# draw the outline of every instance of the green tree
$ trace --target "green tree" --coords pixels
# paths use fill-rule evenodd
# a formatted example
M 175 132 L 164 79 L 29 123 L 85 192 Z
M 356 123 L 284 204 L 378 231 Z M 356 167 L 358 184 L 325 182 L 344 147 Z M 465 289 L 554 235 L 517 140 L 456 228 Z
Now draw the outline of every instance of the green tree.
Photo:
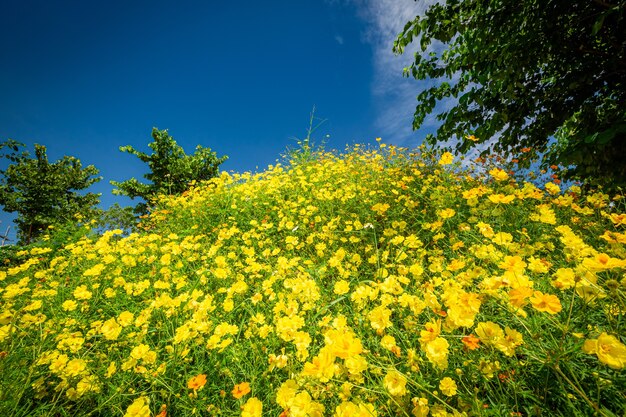
M 537 156 L 543 154 L 544 165 L 559 164 L 567 168 L 566 177 L 613 186 L 626 184 L 626 51 L 626 0 L 448 0 L 428 7 L 424 14 L 407 23 L 393 45 L 394 52 L 403 53 L 406 46 L 415 41 L 420 45 L 415 60 L 403 73 L 419 80 L 436 80 L 435 84 L 420 92 L 413 123 L 414 129 L 420 128 L 427 115 L 437 111 L 437 119 L 442 122 L 434 135 L 429 135 L 426 140 L 432 144 L 453 139 L 459 151 L 464 152 L 486 141 L 493 145 L 491 150 L 504 154 L 519 154 L 525 148 L 533 149 L 525 155 Z M 440 112 L 434 109 L 438 101 L 451 98 L 458 100 L 452 108 Z M 465 137 L 472 134 L 479 138 L 477 143 Z
M 95 207 L 99 202 L 99 194 L 81 192 L 102 179 L 96 176 L 99 172 L 92 164 L 84 168 L 78 158 L 67 156 L 53 163 L 49 163 L 45 146 L 35 144 L 35 158 L 26 151 L 19 152 L 19 148 L 25 146 L 13 140 L 8 140 L 0 144 L 0 149 L 5 153 L 1 156 L 12 162 L 5 170 L 0 170 L 0 204 L 6 212 L 17 212 L 16 224 L 18 231 L 19 244 L 27 244 L 38 238 L 50 226 L 56 227 L 79 222 L 81 218 L 88 220 L 98 213 Z
M 153 141 L 149 145 L 153 153 L 149 155 L 134 149 L 131 145 L 120 147 L 120 151 L 129 153 L 136 156 L 143 162 L 148 164 L 150 172 L 144 176 L 150 183 L 142 183 L 134 178 L 121 182 L 111 181 L 112 185 L 118 187 L 113 193 L 119 195 L 125 195 L 133 199 L 137 197 L 141 198 L 146 202 L 137 204 L 135 211 L 139 214 L 146 214 L 149 204 L 156 196 L 163 194 L 169 195 L 182 193 L 188 189 L 191 182 L 196 181 L 208 180 L 218 175 L 218 167 L 228 158 L 225 156 L 218 158 L 215 152 L 198 145 L 193 155 L 186 155 L 184 151 L 169 134 L 167 130 L 159 130 L 153 127 L 152 134 Z

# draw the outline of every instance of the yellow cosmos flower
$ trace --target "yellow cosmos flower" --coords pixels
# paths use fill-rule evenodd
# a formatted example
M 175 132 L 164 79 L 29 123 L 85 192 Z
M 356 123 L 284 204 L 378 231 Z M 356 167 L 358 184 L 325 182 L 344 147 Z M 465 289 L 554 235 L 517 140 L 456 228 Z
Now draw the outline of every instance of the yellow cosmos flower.
M 139 344 L 133 348 L 130 355 L 132 359 L 138 360 L 142 360 L 147 363 L 154 363 L 157 357 L 156 352 L 152 351 L 148 345 L 144 344 Z
M 76 287 L 74 291 L 73 292 L 74 297 L 79 300 L 87 300 L 91 298 L 92 298 L 92 292 L 88 290 L 86 285 L 81 285 L 77 287 Z
M 115 318 L 111 318 L 103 323 L 100 329 L 100 331 L 104 336 L 108 340 L 116 340 L 121 332 L 123 328 L 117 324 Z
M 482 322 L 477 325 L 475 331 L 478 336 L 483 343 L 489 345 L 494 345 L 500 341 L 504 336 L 504 332 L 502 328 L 497 324 L 488 320 L 487 322 Z
M 586 340 L 583 346 L 583 352 L 590 354 L 596 354 L 599 360 L 603 363 L 614 369 L 623 369 L 626 365 L 626 346 L 613 336 L 603 332 L 597 339 L 592 339 Z
M 618 268 L 622 268 L 626 267 L 626 260 L 619 259 L 610 257 L 610 256 L 604 253 L 599 253 L 592 258 L 588 258 L 583 260 L 583 266 L 592 271 L 602 271 L 607 269 Z
M 448 165 L 452 163 L 454 159 L 454 155 L 449 152 L 445 152 L 441 157 L 438 162 L 438 164 L 443 166 Z
M 509 178 L 509 175 L 503 170 L 499 168 L 495 168 L 491 170 L 490 169 L 489 174 L 497 181 L 503 181 Z
M 392 326 L 392 323 L 390 319 L 392 312 L 391 310 L 383 306 L 378 306 L 371 310 L 368 316 L 370 323 L 371 327 L 375 330 L 380 334 L 387 328 Z
M 437 211 L 437 215 L 439 219 L 446 220 L 444 219 L 452 218 L 456 213 L 455 209 L 447 208 L 446 209 L 440 210 Z
M 334 376 L 335 372 L 335 356 L 328 346 L 321 349 L 317 356 L 314 357 L 311 362 L 306 362 L 303 368 L 302 375 L 316 378 L 323 382 L 326 382 Z
M 576 276 L 575 271 L 571 268 L 559 268 L 553 275 L 554 279 L 551 284 L 556 288 L 562 290 L 566 290 L 573 287 L 576 283 Z
M 545 184 L 546 191 L 552 195 L 556 195 L 560 193 L 560 191 L 561 191 L 559 186 L 551 182 L 549 182 Z
M 427 399 L 423 397 L 419 398 L 413 398 L 412 401 L 413 407 L 412 412 L 413 416 L 418 417 L 427 417 L 429 413 L 430 408 L 428 405 L 428 399 Z
M 136 399 L 128 408 L 123 417 L 150 417 L 149 398 L 143 396 Z
M 290 405 L 297 393 L 299 386 L 294 380 L 290 379 L 282 383 L 278 390 L 276 394 L 276 403 L 285 409 L 289 408 Z
M 544 294 L 539 291 L 535 291 L 533 297 L 530 298 L 530 302 L 535 309 L 542 312 L 546 312 L 550 314 L 556 314 L 562 310 L 562 307 L 559 298 L 554 295 L 548 294 Z
M 426 355 L 430 362 L 440 369 L 446 369 L 448 365 L 448 360 L 449 344 L 445 338 L 438 337 L 427 344 L 424 349 L 426 353 Z
M 350 332 L 347 333 L 339 330 L 331 329 L 325 333 L 325 338 L 327 346 L 332 354 L 342 359 L 346 359 L 354 355 L 357 355 L 363 352 L 363 347 L 361 341 Z
M 385 203 L 377 203 L 371 207 L 372 210 L 376 212 L 380 215 L 382 216 L 390 207 L 390 205 Z
M 118 322 L 122 327 L 126 327 L 132 324 L 132 323 L 134 319 L 134 314 L 128 311 L 123 311 L 125 312 L 120 313 L 118 317 Z
M 63 310 L 68 311 L 73 311 L 77 308 L 78 304 L 73 300 L 65 300 L 67 301 L 63 302 L 61 306 L 62 306 Z
M 420 330 L 420 340 L 419 338 L 421 344 L 426 344 L 436 339 L 440 335 L 441 331 L 441 320 L 432 320 L 424 325 L 424 330 Z
M 448 396 L 452 396 L 456 395 L 457 391 L 457 385 L 455 381 L 451 378 L 449 377 L 445 377 L 440 381 L 439 388 L 444 395 Z
M 258 398 L 254 397 L 248 399 L 242 408 L 241 417 L 261 417 L 262 415 L 263 404 Z
M 342 295 L 348 293 L 350 289 L 350 285 L 348 281 L 344 280 L 340 280 L 335 283 L 333 292 L 338 295 Z
M 73 377 L 80 375 L 86 368 L 86 362 L 81 359 L 71 359 L 66 365 L 63 372 L 66 376 Z
M 626 213 L 610 213 L 609 218 L 614 225 L 619 226 L 626 226 Z
M 377 417 L 377 413 L 373 405 L 374 404 L 366 404 L 362 403 L 358 404 L 348 401 L 343 401 L 340 405 L 336 407 L 334 417 Z
M 512 202 L 515 198 L 515 196 L 513 195 L 495 194 L 493 194 L 488 196 L 488 198 L 492 203 L 497 204 L 508 204 Z
M 405 377 L 395 370 L 390 370 L 392 371 L 388 372 L 383 381 L 384 386 L 392 396 L 403 396 L 406 392 L 406 385 L 407 381 Z

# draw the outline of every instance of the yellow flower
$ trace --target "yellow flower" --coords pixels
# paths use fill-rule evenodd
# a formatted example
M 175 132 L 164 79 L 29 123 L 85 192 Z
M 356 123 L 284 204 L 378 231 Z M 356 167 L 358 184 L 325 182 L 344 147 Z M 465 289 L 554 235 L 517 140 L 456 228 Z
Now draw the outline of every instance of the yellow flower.
M 311 361 L 304 364 L 302 375 L 309 376 L 316 378 L 323 382 L 326 382 L 334 376 L 335 372 L 335 356 L 331 350 L 332 347 L 325 346 Z
M 350 285 L 348 281 L 344 280 L 340 280 L 335 283 L 334 288 L 334 293 L 338 295 L 342 295 L 348 293 L 350 289 Z
M 64 354 L 63 354 L 56 356 L 51 362 L 49 366 L 50 371 L 54 373 L 60 373 L 65 367 L 68 361 L 68 356 Z
M 343 401 L 340 405 L 336 407 L 334 417 L 377 417 L 377 413 L 374 408 L 373 404 L 366 404 L 362 403 L 358 404 L 348 401 Z
M 152 351 L 148 345 L 144 344 L 140 344 L 133 348 L 130 355 L 132 359 L 138 360 L 142 360 L 147 363 L 152 363 L 156 361 L 156 352 Z
M 63 310 L 68 311 L 72 311 L 76 309 L 77 307 L 77 303 L 73 300 L 66 300 L 66 301 L 62 303 L 62 306 Z
M 282 383 L 278 390 L 276 394 L 276 401 L 279 405 L 285 409 L 289 408 L 290 405 L 297 393 L 299 387 L 295 381 L 290 379 Z
M 390 319 L 392 311 L 387 308 L 383 306 L 378 306 L 371 310 L 368 316 L 370 323 L 371 327 L 381 334 L 387 328 L 392 326 L 392 323 Z
M 505 327 L 506 336 L 496 342 L 495 347 L 502 352 L 507 356 L 511 356 L 515 353 L 515 349 L 523 343 L 523 337 L 521 333 L 514 329 L 507 327 Z
M 549 182 L 545 184 L 546 191 L 547 191 L 552 195 L 556 195 L 560 193 L 560 191 L 561 191 L 559 186 L 551 182 Z
M 100 331 L 104 336 L 108 340 L 116 340 L 121 332 L 123 328 L 117 324 L 115 318 L 111 318 L 103 323 L 100 329 Z
M 448 208 L 441 210 L 437 210 L 437 214 L 438 218 L 444 220 L 452 217 L 456 214 L 455 210 L 450 208 Z
M 449 152 L 444 152 L 446 153 L 443 153 L 439 161 L 438 162 L 439 165 L 448 165 L 452 163 L 454 159 L 454 155 Z
M 571 268 L 559 268 L 553 275 L 555 279 L 552 281 L 552 285 L 556 288 L 564 290 L 574 287 L 576 283 L 576 276 L 575 271 Z
M 118 322 L 122 327 L 126 327 L 133 323 L 132 322 L 134 318 L 134 314 L 128 311 L 123 311 L 125 312 L 120 313 L 118 317 Z
M 508 204 L 512 202 L 515 198 L 515 196 L 513 195 L 496 194 L 488 195 L 488 199 L 493 203 L 498 204 Z
M 445 377 L 440 381 L 439 388 L 444 395 L 448 396 L 452 396 L 456 395 L 457 391 L 457 385 L 455 381 L 451 378 L 449 377 Z
M 385 387 L 392 396 L 403 396 L 406 392 L 406 385 L 407 381 L 405 377 L 395 370 L 391 370 L 385 377 L 383 382 Z
M 85 370 L 86 366 L 86 362 L 81 359 L 72 359 L 67 363 L 63 372 L 66 375 L 70 377 L 78 376 L 80 374 Z
M 428 401 L 426 398 L 422 397 L 420 398 L 414 398 L 412 399 L 412 403 L 414 407 L 412 411 L 413 416 L 418 417 L 427 417 L 429 412 L 430 408 L 428 405 Z
M 440 335 L 441 331 L 441 320 L 432 320 L 424 325 L 424 330 L 420 330 L 420 338 L 419 340 L 421 344 L 426 344 L 436 339 Z
M 128 408 L 123 417 L 150 417 L 149 399 L 145 395 L 135 400 Z
M 390 207 L 390 205 L 385 203 L 377 203 L 371 207 L 371 211 L 372 210 L 378 213 L 378 214 L 382 216 Z
M 449 344 L 445 338 L 438 337 L 430 342 L 426 344 L 424 349 L 427 357 L 431 363 L 432 363 L 440 369 L 445 369 L 448 365 L 448 350 Z
M 487 322 L 480 322 L 477 326 L 475 330 L 476 333 L 482 342 L 488 345 L 492 345 L 493 346 L 499 343 L 504 337 L 504 332 L 501 327 L 497 324 L 488 320 Z
M 110 378 L 113 374 L 115 374 L 117 367 L 115 362 L 113 361 L 112 361 L 107 368 L 107 371 L 105 375 L 106 378 Z
M 531 303 L 533 307 L 537 310 L 542 312 L 546 312 L 550 314 L 556 314 L 562 310 L 562 307 L 559 299 L 554 295 L 548 294 L 544 294 L 539 291 L 535 291 L 534 296 L 530 298 Z
M 503 181 L 509 178 L 509 175 L 503 170 L 499 168 L 495 168 L 491 170 L 490 169 L 489 174 L 497 181 Z
M 352 356 L 357 355 L 363 352 L 363 348 L 360 340 L 354 336 L 352 332 L 348 332 L 332 329 L 325 333 L 325 337 L 326 343 L 332 354 L 333 355 L 343 359 L 346 359 Z
M 76 288 L 73 292 L 74 297 L 79 300 L 87 300 L 91 298 L 92 296 L 92 292 L 88 290 L 86 285 L 81 285 L 77 287 Z
M 614 369 L 621 369 L 626 367 L 626 346 L 615 337 L 604 332 L 596 339 L 592 339 L 586 340 L 583 346 L 583 352 L 590 354 L 596 354 L 599 360 L 603 363 Z
M 242 408 L 241 417 L 262 417 L 262 411 L 263 405 L 261 401 L 255 397 L 251 397 L 253 398 L 248 399 Z

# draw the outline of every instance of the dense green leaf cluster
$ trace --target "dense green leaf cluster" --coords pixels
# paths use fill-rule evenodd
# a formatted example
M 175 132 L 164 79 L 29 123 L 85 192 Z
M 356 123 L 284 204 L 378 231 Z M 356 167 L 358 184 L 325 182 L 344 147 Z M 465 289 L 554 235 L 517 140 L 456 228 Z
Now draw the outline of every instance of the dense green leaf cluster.
M 133 199 L 139 197 L 146 201 L 137 205 L 136 211 L 143 214 L 147 213 L 147 203 L 161 194 L 169 195 L 182 193 L 187 190 L 191 181 L 199 181 L 208 180 L 217 176 L 218 168 L 227 158 L 226 156 L 218 158 L 215 152 L 198 145 L 193 155 L 186 155 L 182 147 L 177 144 L 173 137 L 169 135 L 167 130 L 159 130 L 153 127 L 152 134 L 153 142 L 149 144 L 153 152 L 149 155 L 139 151 L 130 146 L 122 146 L 120 150 L 136 156 L 143 162 L 148 164 L 150 172 L 143 176 L 152 183 L 147 184 L 139 182 L 135 177 L 123 182 L 112 181 L 110 183 L 119 188 L 114 190 L 114 194 L 127 196 Z
M 96 176 L 99 172 L 92 164 L 84 168 L 79 160 L 68 155 L 51 164 L 48 160 L 45 146 L 35 144 L 35 157 L 31 158 L 27 151 L 19 152 L 20 143 L 10 140 L 0 144 L 0 149 L 8 148 L 10 152 L 2 156 L 13 162 L 6 170 L 0 171 L 0 203 L 6 212 L 18 212 L 16 222 L 20 243 L 28 243 L 37 238 L 50 227 L 54 227 L 71 222 L 75 223 L 83 219 L 91 219 L 97 210 L 93 207 L 99 203 L 99 194 L 81 192 L 102 178 Z
M 406 46 L 415 41 L 420 45 L 412 65 L 405 69 L 405 75 L 421 80 L 432 79 L 440 81 L 419 94 L 413 125 L 417 129 L 433 111 L 438 101 L 451 98 L 459 100 L 455 106 L 438 114 L 437 118 L 442 122 L 436 133 L 428 138 L 430 143 L 457 138 L 457 149 L 462 152 L 488 142 L 496 152 L 517 154 L 525 148 L 533 148 L 525 156 L 545 154 L 545 165 L 558 164 L 569 168 L 568 176 L 606 185 L 617 186 L 626 184 L 626 19 L 626 0 L 521 0 L 451 0 L 429 6 L 424 14 L 407 23 L 394 44 L 395 53 L 403 53 Z M 481 139 L 476 143 L 464 137 L 470 133 Z
M 26 151 L 20 152 L 21 143 L 10 139 L 0 144 L 0 151 L 4 151 L 3 157 L 11 162 L 5 171 L 0 170 L 0 203 L 6 212 L 18 212 L 16 221 L 20 246 L 41 240 L 47 230 L 53 229 L 46 239 L 69 241 L 82 237 L 92 229 L 96 232 L 104 230 L 120 229 L 124 231 L 134 230 L 137 220 L 131 207 L 122 207 L 116 204 L 106 210 L 98 209 L 99 194 L 81 192 L 100 180 L 97 176 L 99 171 L 92 165 L 84 168 L 77 158 L 66 156 L 53 164 L 48 161 L 45 146 L 35 144 L 35 159 Z M 155 141 L 149 144 L 153 151 L 152 156 L 139 152 L 131 146 L 120 147 L 121 151 L 133 154 L 149 165 L 150 172 L 144 176 L 152 183 L 144 185 L 134 178 L 121 182 L 111 182 L 119 188 L 113 193 L 142 198 L 147 202 L 136 205 L 134 213 L 145 214 L 152 199 L 161 194 L 169 195 L 184 193 L 192 182 L 207 180 L 217 176 L 219 165 L 226 160 L 226 156 L 219 158 L 209 148 L 197 147 L 193 155 L 186 155 L 183 150 L 165 130 L 153 129 L 152 136 Z

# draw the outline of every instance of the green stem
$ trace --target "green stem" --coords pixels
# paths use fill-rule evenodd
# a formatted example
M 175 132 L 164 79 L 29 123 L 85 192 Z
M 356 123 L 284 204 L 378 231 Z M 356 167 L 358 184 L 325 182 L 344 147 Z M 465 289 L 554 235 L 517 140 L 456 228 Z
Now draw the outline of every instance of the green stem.
M 560 368 L 558 363 L 554 368 L 557 373 L 591 406 L 596 412 L 606 417 L 610 417 L 601 410 L 595 403 L 591 401 L 585 393 L 565 375 Z

